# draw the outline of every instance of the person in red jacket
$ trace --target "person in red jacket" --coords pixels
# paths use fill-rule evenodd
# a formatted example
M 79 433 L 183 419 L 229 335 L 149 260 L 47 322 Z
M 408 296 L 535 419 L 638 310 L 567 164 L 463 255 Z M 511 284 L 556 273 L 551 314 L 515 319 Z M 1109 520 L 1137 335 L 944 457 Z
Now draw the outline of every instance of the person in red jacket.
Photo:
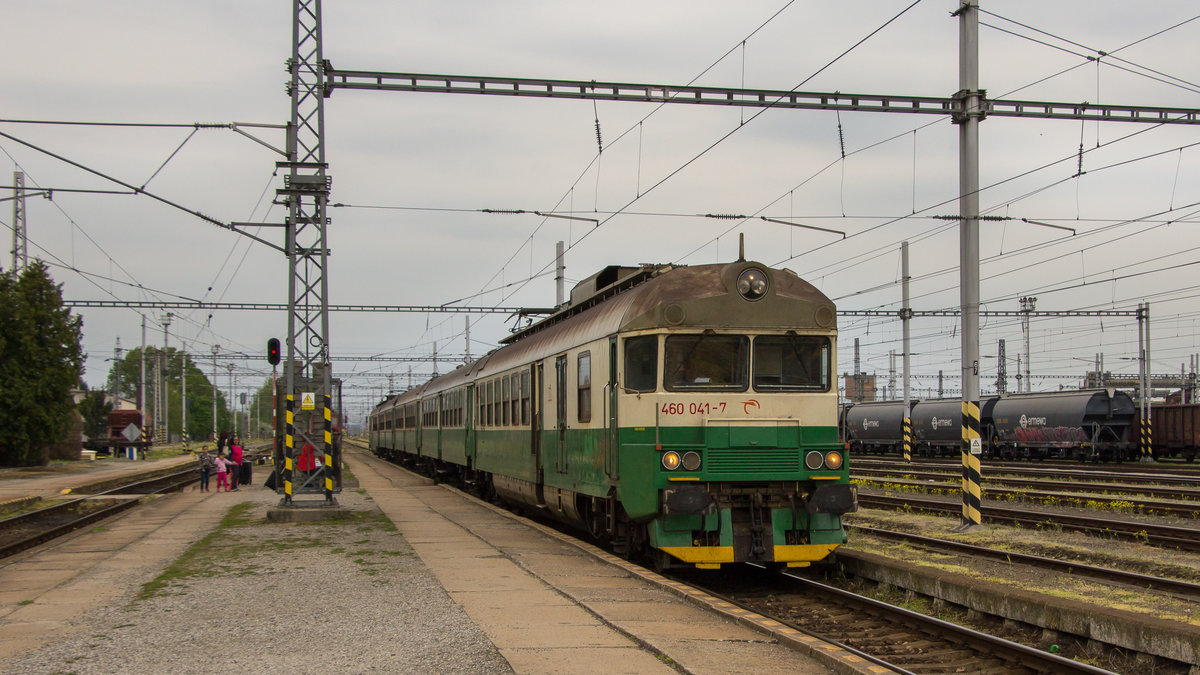
M 317 469 L 317 464 L 314 455 L 314 447 L 309 443 L 305 443 L 299 456 L 297 462 L 297 469 L 301 472 L 307 473 Z
M 232 465 L 231 470 L 230 479 L 231 491 L 235 491 L 239 490 L 239 485 L 244 452 L 239 438 L 235 433 L 230 442 L 230 461 Z

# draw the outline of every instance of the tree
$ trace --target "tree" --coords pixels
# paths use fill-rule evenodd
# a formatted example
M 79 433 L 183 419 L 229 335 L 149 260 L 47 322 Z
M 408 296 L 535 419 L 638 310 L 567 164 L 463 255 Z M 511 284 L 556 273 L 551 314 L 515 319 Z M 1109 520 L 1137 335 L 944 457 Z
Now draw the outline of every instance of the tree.
M 90 438 L 104 438 L 108 436 L 107 418 L 113 407 L 106 399 L 106 393 L 102 391 L 88 391 L 77 406 L 83 419 L 83 433 Z
M 83 373 L 82 320 L 63 306 L 61 286 L 54 284 L 44 263 L 35 260 L 17 277 L 10 272 L 0 274 L 0 382 L 5 382 L 5 405 L 0 406 L 0 464 L 11 466 L 41 465 L 48 461 L 48 447 L 64 440 L 68 431 L 74 406 L 70 391 Z
M 193 440 L 207 439 L 213 428 L 212 416 L 213 385 L 200 367 L 205 364 L 196 355 L 187 354 L 186 362 L 187 394 L 187 422 L 189 438 Z M 124 358 L 114 363 L 109 372 L 106 386 L 109 390 L 114 387 L 119 372 L 120 378 L 120 396 L 136 401 L 140 377 L 142 349 L 138 347 L 126 352 Z M 180 428 L 182 392 L 180 376 L 184 360 L 184 353 L 172 347 L 166 353 L 167 386 L 169 393 L 169 425 L 172 433 L 177 434 Z M 153 421 L 153 386 L 154 366 L 163 349 L 150 346 L 146 346 L 146 397 L 147 425 Z M 217 390 L 218 429 L 232 429 L 232 419 L 224 394 Z

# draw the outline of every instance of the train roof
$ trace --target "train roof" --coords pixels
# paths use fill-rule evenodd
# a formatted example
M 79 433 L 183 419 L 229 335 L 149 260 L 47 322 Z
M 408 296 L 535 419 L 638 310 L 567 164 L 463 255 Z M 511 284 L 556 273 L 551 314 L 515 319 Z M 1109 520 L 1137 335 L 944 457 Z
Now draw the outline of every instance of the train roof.
M 432 393 L 448 390 L 474 379 L 510 369 L 616 333 L 663 327 L 706 329 L 736 328 L 755 329 L 836 330 L 836 312 L 830 298 L 788 269 L 775 269 L 753 261 L 695 266 L 645 265 L 638 267 L 610 267 L 580 283 L 572 293 L 572 302 L 552 315 L 502 340 L 502 347 L 397 397 L 400 403 Z M 755 302 L 743 301 L 736 294 L 736 282 L 741 272 L 752 267 L 765 271 L 771 279 L 768 294 Z M 589 294 L 580 289 L 588 283 L 596 288 Z

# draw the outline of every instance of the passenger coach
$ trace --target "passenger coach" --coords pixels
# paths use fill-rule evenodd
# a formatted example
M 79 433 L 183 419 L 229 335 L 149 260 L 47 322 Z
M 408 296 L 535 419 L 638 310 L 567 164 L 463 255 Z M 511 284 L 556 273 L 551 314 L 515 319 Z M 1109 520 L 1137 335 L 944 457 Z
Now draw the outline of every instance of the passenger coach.
M 379 404 L 370 415 L 371 445 L 378 455 L 460 477 L 486 495 L 553 516 L 610 542 L 623 555 L 648 554 L 660 568 L 683 562 L 708 569 L 730 562 L 753 561 L 801 566 L 823 559 L 846 540 L 840 517 L 857 503 L 838 436 L 836 370 L 836 312 L 831 300 L 790 271 L 741 260 L 735 263 L 688 267 L 669 266 L 609 267 L 577 285 L 566 308 L 506 339 L 502 347 L 472 363 Z

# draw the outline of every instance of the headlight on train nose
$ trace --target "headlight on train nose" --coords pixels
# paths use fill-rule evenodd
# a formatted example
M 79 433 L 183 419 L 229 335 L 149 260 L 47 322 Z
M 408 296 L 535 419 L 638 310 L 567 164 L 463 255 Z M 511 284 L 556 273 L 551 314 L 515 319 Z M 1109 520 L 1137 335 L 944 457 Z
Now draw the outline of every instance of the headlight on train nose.
M 681 465 L 681 458 L 678 452 L 674 451 L 667 451 L 662 458 L 662 466 L 669 471 L 674 471 Z
M 813 471 L 818 470 L 823 466 L 824 458 L 819 451 L 814 450 L 807 453 L 805 457 L 805 464 L 808 469 Z
M 682 465 L 685 470 L 690 471 L 695 471 L 699 469 L 701 464 L 701 458 L 699 453 L 694 451 L 687 451 L 682 458 Z
M 826 467 L 832 470 L 839 470 L 843 464 L 843 457 L 841 453 L 833 450 L 825 455 L 824 460 Z
M 738 278 L 736 284 L 739 294 L 745 299 L 749 301 L 755 301 L 761 299 L 767 292 L 769 285 L 768 279 L 766 275 L 762 270 L 755 268 L 748 268 L 741 273 Z

